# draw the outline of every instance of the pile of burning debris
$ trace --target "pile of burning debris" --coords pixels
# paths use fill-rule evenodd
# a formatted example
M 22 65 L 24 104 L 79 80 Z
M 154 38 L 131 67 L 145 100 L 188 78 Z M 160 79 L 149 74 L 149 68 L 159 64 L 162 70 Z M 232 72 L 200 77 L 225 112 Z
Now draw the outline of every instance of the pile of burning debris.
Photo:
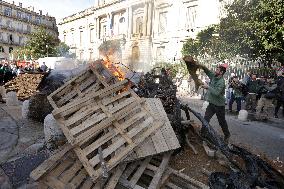
M 209 188 L 203 184 L 174 169 L 168 167 L 169 160 L 174 150 L 178 149 L 180 145 L 171 126 L 166 113 L 161 102 L 158 98 L 152 98 L 144 99 L 139 97 L 134 91 L 129 88 L 129 82 L 126 80 L 119 80 L 112 72 L 118 70 L 108 69 L 103 63 L 105 61 L 97 61 L 94 65 L 81 74 L 67 82 L 61 87 L 48 96 L 49 101 L 54 110 L 52 113 L 68 141 L 64 146 L 31 173 L 32 178 L 40 182 L 40 187 L 51 188 L 142 188 L 166 188 L 170 187 L 181 188 Z
M 83 73 L 69 81 L 50 95 L 48 99 L 53 109 L 53 115 L 57 121 L 68 141 L 62 148 L 31 173 L 32 178 L 40 182 L 41 187 L 58 188 L 66 187 L 75 188 L 199 188 L 208 188 L 207 186 L 168 166 L 171 156 L 178 153 L 187 143 L 194 150 L 187 137 L 188 133 L 195 135 L 208 143 L 211 148 L 223 154 L 222 158 L 227 160 L 232 171 L 227 173 L 219 172 L 211 173 L 209 177 L 209 188 L 233 188 L 240 189 L 260 187 L 275 188 L 284 188 L 284 177 L 263 160 L 244 149 L 233 145 L 228 146 L 224 142 L 200 114 L 196 112 L 186 105 L 181 105 L 176 96 L 176 87 L 164 69 L 156 69 L 142 77 L 140 83 L 131 89 L 128 81 L 116 76 L 124 75 L 116 72 L 120 70 L 101 60 Z M 190 121 L 190 112 L 201 121 L 202 127 L 198 130 Z M 185 111 L 186 120 L 182 120 L 181 110 Z

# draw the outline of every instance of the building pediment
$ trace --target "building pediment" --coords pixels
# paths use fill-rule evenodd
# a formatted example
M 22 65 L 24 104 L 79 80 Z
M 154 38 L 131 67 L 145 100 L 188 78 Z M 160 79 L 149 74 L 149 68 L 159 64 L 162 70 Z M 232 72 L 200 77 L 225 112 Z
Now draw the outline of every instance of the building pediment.
M 156 9 L 161 9 L 165 8 L 170 7 L 173 5 L 172 1 L 164 0 L 157 2 Z

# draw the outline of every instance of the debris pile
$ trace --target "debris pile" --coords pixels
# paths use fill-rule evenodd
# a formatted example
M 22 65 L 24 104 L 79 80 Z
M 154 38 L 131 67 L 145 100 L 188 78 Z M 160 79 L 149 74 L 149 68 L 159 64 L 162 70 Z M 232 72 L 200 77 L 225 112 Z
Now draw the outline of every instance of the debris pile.
M 5 84 L 5 86 L 7 93 L 11 91 L 13 91 L 17 92 L 18 99 L 23 101 L 28 99 L 33 95 L 36 93 L 37 89 L 38 86 L 44 76 L 43 74 L 20 74 L 20 75 Z
M 54 109 L 52 113 L 68 141 L 63 147 L 31 173 L 31 178 L 39 182 L 42 188 L 150 188 L 208 188 L 207 186 L 167 166 L 173 151 L 181 146 L 180 145 L 175 135 L 162 104 L 159 99 L 142 99 L 133 91 L 129 88 L 129 84 L 127 80 L 119 81 L 101 62 L 96 62 L 96 64 L 78 76 L 72 79 L 50 95 L 48 97 L 49 102 Z

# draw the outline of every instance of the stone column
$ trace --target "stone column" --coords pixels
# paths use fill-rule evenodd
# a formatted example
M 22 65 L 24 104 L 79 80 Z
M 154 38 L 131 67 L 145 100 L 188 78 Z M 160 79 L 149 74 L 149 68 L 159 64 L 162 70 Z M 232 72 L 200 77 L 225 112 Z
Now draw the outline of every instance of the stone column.
M 98 16 L 96 19 L 95 17 L 96 23 L 96 27 L 95 25 L 96 29 L 96 39 L 99 39 L 100 37 L 100 20 Z
M 107 16 L 107 36 L 110 37 L 111 35 L 111 27 L 112 17 L 112 13 L 109 13 Z
M 153 7 L 153 3 L 151 2 L 149 2 L 148 12 L 148 16 L 147 29 L 147 35 L 150 36 L 151 36 L 152 25 L 153 19 L 153 9 L 152 11 Z
M 144 10 L 143 21 L 143 36 L 146 36 L 147 34 L 147 23 L 148 9 L 148 4 L 149 3 L 145 2 Z
M 133 15 L 132 7 L 131 5 L 128 9 L 128 16 L 127 14 L 128 18 L 128 30 L 127 34 L 128 38 L 131 38 L 132 32 Z

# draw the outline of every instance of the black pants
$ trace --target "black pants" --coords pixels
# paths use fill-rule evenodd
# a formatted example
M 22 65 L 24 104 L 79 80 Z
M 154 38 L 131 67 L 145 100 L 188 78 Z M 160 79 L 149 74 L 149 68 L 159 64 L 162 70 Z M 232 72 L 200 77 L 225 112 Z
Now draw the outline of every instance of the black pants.
M 225 136 L 225 137 L 229 137 L 230 135 L 230 134 L 227 123 L 225 117 L 225 106 L 217 106 L 213 104 L 209 103 L 209 104 L 206 110 L 204 118 L 209 123 L 211 118 L 212 118 L 214 114 L 216 114 L 219 124 L 220 125 Z
M 278 112 L 281 106 L 282 106 L 283 110 L 282 108 L 282 113 L 284 117 L 284 101 L 282 100 L 277 100 L 277 103 L 275 107 L 275 115 L 278 115 Z

